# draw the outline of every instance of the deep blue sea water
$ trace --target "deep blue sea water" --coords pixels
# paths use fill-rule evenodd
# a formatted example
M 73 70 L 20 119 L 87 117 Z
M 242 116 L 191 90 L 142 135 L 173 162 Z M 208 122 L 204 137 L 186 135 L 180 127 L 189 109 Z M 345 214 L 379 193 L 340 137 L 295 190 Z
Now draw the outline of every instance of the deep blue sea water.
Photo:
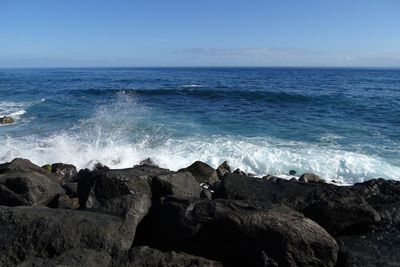
M 292 168 L 298 172 L 314 172 L 328 179 L 336 179 L 350 183 L 378 177 L 400 179 L 400 69 L 290 68 L 114 68 L 56 69 L 0 69 L 0 116 L 9 115 L 16 118 L 16 124 L 0 126 L 0 162 L 8 161 L 16 157 L 25 157 L 40 165 L 52 162 L 64 162 L 74 164 L 81 168 L 88 167 L 99 161 L 113 168 L 129 167 L 150 156 L 160 166 L 176 170 L 189 165 L 196 160 L 202 160 L 215 167 L 226 159 L 234 167 L 260 175 L 269 174 L 287 174 Z

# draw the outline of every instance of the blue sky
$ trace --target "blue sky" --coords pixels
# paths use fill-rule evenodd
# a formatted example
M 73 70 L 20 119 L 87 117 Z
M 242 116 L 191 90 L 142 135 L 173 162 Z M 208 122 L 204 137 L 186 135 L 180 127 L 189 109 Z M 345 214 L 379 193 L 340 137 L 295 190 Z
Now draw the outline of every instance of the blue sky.
M 154 0 L 130 1 L 112 0 L 106 1 L 96 0 L 34 0 L 0 0 L 0 67 L 43 67 L 84 66 L 379 66 L 400 67 L 400 1 L 396 0 L 266 0 L 262 1 L 222 0 Z

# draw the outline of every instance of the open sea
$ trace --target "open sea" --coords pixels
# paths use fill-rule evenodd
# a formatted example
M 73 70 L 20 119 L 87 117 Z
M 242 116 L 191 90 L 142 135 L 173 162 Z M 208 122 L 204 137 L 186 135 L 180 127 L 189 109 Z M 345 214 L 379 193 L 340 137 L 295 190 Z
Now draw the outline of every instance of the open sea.
M 226 159 L 232 167 L 259 175 L 272 174 L 285 176 L 292 169 L 298 173 L 313 172 L 325 178 L 350 183 L 381 177 L 400 180 L 400 69 L 300 68 L 74 68 L 68 69 L 51 68 L 47 69 L 0 69 L 0 117 L 6 115 L 17 119 L 15 124 L 0 126 L 0 162 L 9 161 L 16 157 L 24 157 L 40 165 L 57 162 L 71 163 L 80 168 L 91 167 L 95 162 L 100 162 L 112 168 L 130 167 L 149 156 L 160 166 L 176 170 L 199 160 L 216 167 Z

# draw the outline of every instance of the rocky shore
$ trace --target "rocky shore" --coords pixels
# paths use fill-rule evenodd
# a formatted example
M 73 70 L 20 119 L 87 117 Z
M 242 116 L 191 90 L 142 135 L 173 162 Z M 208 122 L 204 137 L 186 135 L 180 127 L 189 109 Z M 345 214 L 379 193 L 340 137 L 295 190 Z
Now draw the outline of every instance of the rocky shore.
M 400 181 L 377 179 L 349 186 L 338 186 L 326 183 L 314 174 L 303 174 L 300 179 L 285 180 L 270 175 L 260 178 L 254 177 L 239 170 L 233 171 L 226 161 L 215 170 L 203 162 L 197 162 L 176 172 L 157 167 L 148 158 L 139 165 L 124 169 L 111 169 L 98 163 L 93 170 L 85 169 L 79 171 L 72 165 L 59 163 L 40 167 L 25 159 L 15 159 L 8 163 L 0 164 L 0 266 L 272 266 L 400 266 Z

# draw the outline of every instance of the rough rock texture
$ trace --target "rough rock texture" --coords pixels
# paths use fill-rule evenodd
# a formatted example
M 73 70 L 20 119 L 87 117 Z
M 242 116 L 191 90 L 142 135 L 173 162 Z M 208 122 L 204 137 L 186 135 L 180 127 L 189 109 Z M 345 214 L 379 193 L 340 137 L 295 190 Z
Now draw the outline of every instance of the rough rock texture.
M 121 250 L 126 250 L 130 248 L 135 234 L 136 226 L 130 221 L 129 225 L 123 219 L 113 216 L 91 212 L 72 210 L 56 209 L 52 209 L 41 207 L 16 207 L 12 208 L 0 206 L 0 265 L 5 266 L 16 264 L 23 261 L 27 258 L 37 257 L 38 258 L 47 258 L 59 255 L 70 249 L 84 248 L 103 251 L 110 253 Z
M 359 235 L 345 236 L 337 238 L 340 249 L 337 267 L 348 266 L 370 267 L 381 266 L 400 266 L 400 225 L 397 226 L 390 229 L 378 232 Z
M 34 206 L 41 205 L 45 206 L 50 204 L 56 196 L 66 193 L 58 182 L 56 177 L 46 171 L 28 160 L 18 158 L 8 163 L 0 164 L 0 205 L 14 206 L 23 205 Z
M 155 164 L 151 158 L 147 158 L 141 161 L 140 162 L 138 165 L 134 166 L 135 167 L 141 166 L 144 167 L 142 166 L 153 167 L 158 167 L 157 164 Z
M 111 256 L 107 253 L 93 250 L 89 249 L 72 249 L 66 251 L 60 255 L 54 257 L 50 259 L 42 258 L 29 258 L 17 265 L 20 267 L 54 267 L 69 266 L 73 267 L 78 266 L 92 267 L 103 266 L 110 266 L 112 260 Z
M 14 123 L 14 119 L 13 118 L 8 116 L 3 116 L 5 117 L 0 117 L 0 124 L 9 124 Z
M 60 164 L 59 173 L 51 173 L 54 164 L 44 169 L 24 159 L 16 159 L 9 163 L 0 164 L 0 206 L 0 218 L 0 266 L 36 267 L 41 266 L 214 266 L 355 266 L 400 266 L 400 182 L 381 179 L 372 180 L 350 186 L 337 186 L 321 182 L 313 176 L 305 175 L 299 181 L 295 178 L 287 180 L 272 176 L 253 178 L 239 170 L 232 172 L 225 161 L 216 171 L 204 163 L 196 162 L 187 168 L 176 172 L 160 168 L 148 161 L 129 169 L 112 170 L 98 163 L 93 170 L 81 170 L 75 177 L 68 165 Z M 61 174 L 69 178 L 59 180 Z
M 191 173 L 198 182 L 199 183 L 203 183 L 210 182 L 210 183 L 214 182 L 218 180 L 218 176 L 216 171 L 212 167 L 207 164 L 200 161 L 197 161 L 193 163 L 193 164 L 186 168 L 180 170 L 177 172 L 187 171 Z
M 381 224 L 385 227 L 392 224 L 396 224 L 400 223 L 400 181 L 377 179 L 373 179 L 375 180 L 370 180 L 363 183 L 358 183 L 351 187 L 351 190 L 357 194 L 363 197 L 366 201 L 371 206 L 377 211 L 381 218 Z
M 203 266 L 207 267 L 222 266 L 222 264 L 218 262 L 205 259 L 201 257 L 191 255 L 184 253 L 179 253 L 172 251 L 168 252 L 164 252 L 145 246 L 138 246 L 131 249 L 124 255 L 119 257 L 119 259 L 113 263 L 113 266 L 130 266 L 134 267 L 139 266 L 152 266 L 156 267 L 161 266 L 169 267 L 180 266 L 202 267 Z
M 130 223 L 137 225 L 141 220 L 148 212 L 150 208 L 151 204 L 151 198 L 146 194 L 135 193 L 137 194 L 130 194 L 116 197 L 112 199 L 107 200 L 103 205 L 98 207 L 94 209 L 94 211 L 116 216 L 123 218 Z
M 50 258 L 61 254 L 66 250 L 80 248 L 92 249 L 111 253 L 115 253 L 130 248 L 134 239 L 137 226 L 144 216 L 148 213 L 152 200 L 145 194 L 132 194 L 117 197 L 109 200 L 103 205 L 91 211 L 76 211 L 70 210 L 27 207 L 21 207 L 9 208 L 0 206 L 0 263 L 9 264 L 14 264 L 31 257 Z
M 55 198 L 57 199 L 53 201 L 52 204 L 53 204 L 52 207 L 54 208 L 73 209 L 78 209 L 79 207 L 79 199 L 77 198 L 72 198 L 67 195 L 61 195 Z
M 66 192 L 67 195 L 71 197 L 78 197 L 78 183 L 76 182 L 67 182 L 62 185 L 62 186 Z
M 180 197 L 200 197 L 201 190 L 202 190 L 199 184 L 190 172 L 180 172 L 174 173 L 161 175 L 154 177 L 152 183 L 153 194 L 155 197 L 159 197 L 168 195 L 172 195 Z
M 70 164 L 59 163 L 55 163 L 51 165 L 51 172 L 59 175 L 62 176 L 64 181 L 68 182 L 72 180 L 75 176 L 77 174 L 77 170 L 75 166 Z
M 326 181 L 324 180 L 319 176 L 315 174 L 311 173 L 305 173 L 303 174 L 299 177 L 299 181 L 306 182 L 318 182 L 323 183 Z
M 114 170 L 103 169 L 99 170 L 90 171 L 86 169 L 79 172 L 76 179 L 78 183 L 78 193 L 80 200 L 80 204 L 81 208 L 92 207 L 105 203 L 109 199 L 119 196 L 131 193 L 140 193 L 152 195 L 152 190 L 151 185 L 153 177 L 158 175 L 172 173 L 169 170 L 151 166 L 137 166 L 133 168 Z
M 280 266 L 335 266 L 338 247 L 334 239 L 322 228 L 314 222 L 306 218 L 301 214 L 287 207 L 257 202 L 224 200 L 211 201 L 206 199 L 181 198 L 167 197 L 161 199 L 160 204 L 154 208 L 151 216 L 146 220 L 146 224 L 150 226 L 147 237 L 137 242 L 149 242 L 158 247 L 169 250 L 175 249 L 221 261 L 226 265 L 243 266 L 262 266 L 276 262 Z
M 353 189 L 349 187 L 342 187 L 329 184 L 315 183 L 301 183 L 281 179 L 273 180 L 269 180 L 250 178 L 245 176 L 232 174 L 227 174 L 222 180 L 221 186 L 217 196 L 232 199 L 248 199 L 276 203 L 281 203 L 303 213 L 308 217 L 320 224 L 332 234 L 336 234 L 367 231 L 370 227 L 379 223 L 380 217 L 376 210 L 371 207 L 363 197 L 355 193 Z
M 229 166 L 227 161 L 224 161 L 216 170 L 217 174 L 219 179 L 222 179 L 223 178 L 225 174 L 230 173 L 231 173 L 231 167 Z

